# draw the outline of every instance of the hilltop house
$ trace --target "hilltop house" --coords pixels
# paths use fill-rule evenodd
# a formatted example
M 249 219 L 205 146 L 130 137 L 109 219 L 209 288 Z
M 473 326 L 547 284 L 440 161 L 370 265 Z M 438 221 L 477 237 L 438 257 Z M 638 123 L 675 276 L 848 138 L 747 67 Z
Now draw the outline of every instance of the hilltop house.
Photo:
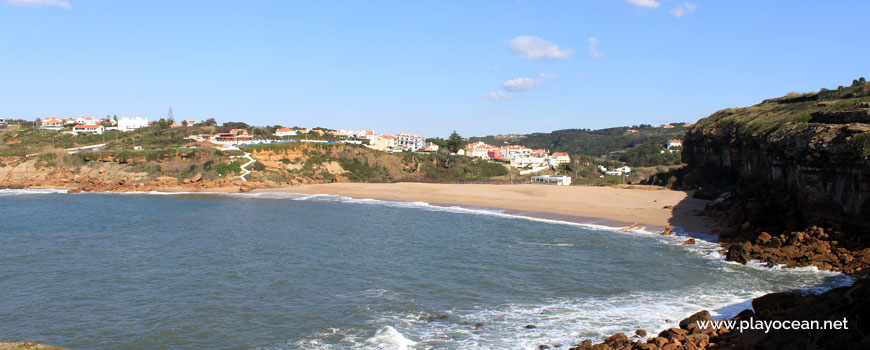
M 41 127 L 44 129 L 55 130 L 59 130 L 63 128 L 64 123 L 63 119 L 58 118 L 49 116 L 50 117 L 45 117 L 42 122 Z
M 77 135 L 84 134 L 102 134 L 105 130 L 104 126 L 97 124 L 91 125 L 77 125 L 73 127 L 73 133 Z
M 398 146 L 397 141 L 395 136 L 389 135 L 377 135 L 374 140 L 373 148 L 384 151 L 394 150 Z
M 276 130 L 275 135 L 275 136 L 279 137 L 292 136 L 296 136 L 297 134 L 296 130 L 288 128 L 280 128 Z
M 682 147 L 682 144 L 681 140 L 675 139 L 671 139 L 667 141 L 667 149 L 670 149 L 676 147 Z
M 76 124 L 83 125 L 94 125 L 99 124 L 98 121 L 93 118 L 89 117 L 81 116 L 77 118 L 76 119 Z
M 482 158 L 486 159 L 489 158 L 489 152 L 493 150 L 497 150 L 498 148 L 479 141 L 471 144 L 467 144 L 465 148 L 465 155 L 469 157 L 475 158 Z
M 551 158 L 551 164 L 555 166 L 555 165 L 560 164 L 565 164 L 570 163 L 571 160 L 569 155 L 567 153 L 563 152 L 555 152 Z

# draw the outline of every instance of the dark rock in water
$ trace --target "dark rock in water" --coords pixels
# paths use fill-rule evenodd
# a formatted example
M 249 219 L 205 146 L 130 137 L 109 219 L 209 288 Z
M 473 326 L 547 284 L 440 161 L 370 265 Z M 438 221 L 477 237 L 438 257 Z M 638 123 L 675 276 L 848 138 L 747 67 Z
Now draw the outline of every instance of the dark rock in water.
M 532 324 L 529 324 L 524 327 L 524 328 L 529 329 L 534 329 L 538 328 L 536 326 Z
M 645 337 L 647 334 L 648 333 L 644 330 L 642 329 L 638 329 L 635 331 L 635 335 L 639 337 Z
M 694 238 L 690 238 L 688 239 L 682 243 L 680 244 L 687 245 L 694 245 L 696 242 Z
M 750 252 L 744 244 L 734 243 L 729 248 L 726 255 L 726 260 L 734 261 L 743 264 L 747 263 L 750 259 Z
M 550 349 L 550 346 L 548 345 L 543 344 L 539 345 L 538 349 Z
M 482 327 L 485 324 L 482 322 L 478 322 L 474 324 L 475 329 Z
M 712 318 L 709 312 L 704 310 L 694 314 L 687 318 L 679 322 L 679 327 L 682 329 L 689 329 L 689 325 L 693 324 L 697 324 L 697 322 L 702 321 L 712 321 Z

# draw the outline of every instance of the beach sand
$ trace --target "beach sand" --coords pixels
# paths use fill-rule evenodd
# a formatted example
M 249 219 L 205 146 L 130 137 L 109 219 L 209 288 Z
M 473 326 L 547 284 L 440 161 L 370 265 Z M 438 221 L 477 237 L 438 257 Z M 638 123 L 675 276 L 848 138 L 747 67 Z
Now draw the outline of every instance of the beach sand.
M 573 218 L 577 221 L 619 226 L 636 223 L 651 229 L 658 229 L 668 226 L 678 226 L 689 232 L 708 233 L 716 226 L 705 217 L 697 215 L 708 201 L 690 198 L 690 193 L 651 186 L 627 186 L 603 187 L 581 186 L 513 185 L 455 184 L 402 183 L 376 184 L 372 183 L 337 183 L 329 184 L 305 185 L 258 189 L 251 192 L 277 192 L 338 195 L 356 198 L 367 198 L 397 201 L 426 202 L 432 204 L 439 204 L 506 209 L 516 214 L 558 219 Z

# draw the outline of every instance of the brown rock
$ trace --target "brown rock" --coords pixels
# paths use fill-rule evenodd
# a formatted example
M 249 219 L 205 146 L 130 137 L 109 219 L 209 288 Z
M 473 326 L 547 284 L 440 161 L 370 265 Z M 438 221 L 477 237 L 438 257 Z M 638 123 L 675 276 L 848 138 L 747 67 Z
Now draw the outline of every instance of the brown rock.
M 534 329 L 538 328 L 536 326 L 532 324 L 529 324 L 524 327 L 524 328 L 529 329 Z
M 202 181 L 203 176 L 202 173 L 198 173 L 190 180 L 193 182 L 198 182 Z
M 631 343 L 627 337 L 624 333 L 617 333 L 605 339 L 604 343 L 614 349 L 622 349 L 628 347 L 630 347 Z
M 679 327 L 682 329 L 688 329 L 689 324 L 693 324 L 697 325 L 700 320 L 702 322 L 707 321 L 711 321 L 713 320 L 709 312 L 705 310 L 701 310 L 703 311 L 698 312 L 679 322 Z
M 739 263 L 744 264 L 748 262 L 750 258 L 750 253 L 748 248 L 744 244 L 734 243 L 728 249 L 726 256 L 726 260 L 734 261 Z
M 766 232 L 762 232 L 756 239 L 755 241 L 757 245 L 764 245 L 770 241 L 773 237 L 769 234 Z
M 647 334 L 648 333 L 644 330 L 642 329 L 638 329 L 635 331 L 635 335 L 642 338 L 643 336 L 644 338 Z
M 688 335 L 688 331 L 684 329 L 676 328 L 671 328 L 660 332 L 659 337 L 667 338 L 670 343 L 676 340 L 684 339 L 685 336 Z
M 165 183 L 177 183 L 178 181 L 178 179 L 174 177 L 166 176 L 161 176 L 156 179 L 158 182 Z
M 696 242 L 694 238 L 690 238 L 680 244 L 687 245 L 694 245 Z

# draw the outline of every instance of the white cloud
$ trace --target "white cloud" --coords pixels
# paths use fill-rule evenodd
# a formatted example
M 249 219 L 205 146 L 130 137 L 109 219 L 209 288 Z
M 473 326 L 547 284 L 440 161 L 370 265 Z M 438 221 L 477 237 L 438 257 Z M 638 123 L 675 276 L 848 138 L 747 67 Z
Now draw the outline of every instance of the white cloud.
M 598 51 L 597 47 L 598 43 L 598 39 L 595 37 L 591 37 L 587 40 L 589 40 L 589 53 L 590 57 L 598 59 L 604 58 L 604 54 Z
M 515 97 L 514 95 L 507 93 L 503 91 L 493 91 L 489 93 L 484 97 L 484 98 L 491 101 L 498 101 L 509 100 Z
M 507 80 L 503 85 L 503 89 L 509 92 L 527 91 L 540 86 L 541 82 L 537 80 L 530 78 L 516 78 L 518 79 Z
M 4 0 L 3 3 L 9 6 L 26 6 L 33 7 L 54 6 L 68 9 L 72 8 L 72 7 L 68 0 Z
M 627 0 L 625 1 L 632 5 L 637 7 L 648 8 L 656 8 L 660 6 L 660 3 L 654 0 Z
M 688 2 L 679 5 L 671 10 L 670 13 L 676 17 L 680 18 L 693 12 L 694 12 L 697 7 L 695 4 L 692 4 Z
M 556 45 L 541 38 L 534 36 L 519 36 L 508 41 L 507 43 L 511 52 L 523 58 L 533 60 L 549 58 L 565 59 L 573 55 L 573 50 L 569 49 L 561 49 Z
M 515 98 L 517 93 L 524 92 L 541 87 L 544 80 L 554 78 L 556 75 L 541 73 L 532 78 L 524 77 L 509 80 L 503 83 L 502 87 L 503 91 L 494 91 L 487 94 L 485 98 L 488 100 L 495 101 L 509 100 Z

